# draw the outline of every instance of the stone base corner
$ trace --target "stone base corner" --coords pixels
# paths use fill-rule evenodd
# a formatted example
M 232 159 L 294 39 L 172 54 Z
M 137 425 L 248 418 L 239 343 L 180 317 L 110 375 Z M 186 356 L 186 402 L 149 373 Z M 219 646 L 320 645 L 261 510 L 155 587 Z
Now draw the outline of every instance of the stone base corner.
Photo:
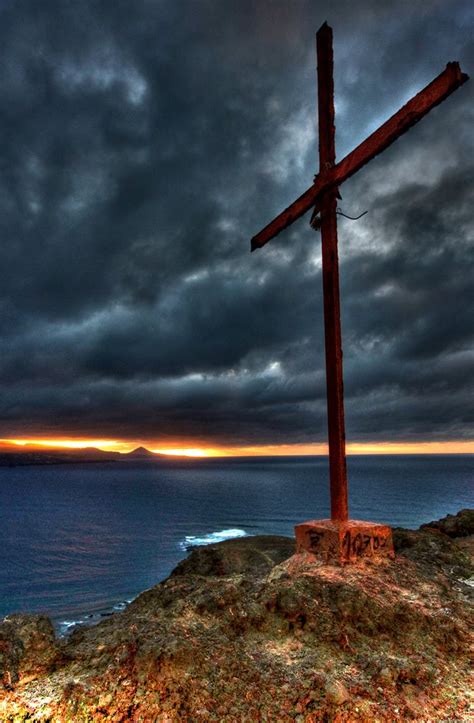
M 370 522 L 354 520 L 340 521 L 326 519 L 308 521 L 295 526 L 296 544 L 296 552 L 308 552 L 313 554 L 324 562 L 330 563 L 343 564 L 354 562 L 362 558 L 376 558 L 387 557 L 393 559 L 395 556 L 394 552 L 391 528 L 385 525 Z

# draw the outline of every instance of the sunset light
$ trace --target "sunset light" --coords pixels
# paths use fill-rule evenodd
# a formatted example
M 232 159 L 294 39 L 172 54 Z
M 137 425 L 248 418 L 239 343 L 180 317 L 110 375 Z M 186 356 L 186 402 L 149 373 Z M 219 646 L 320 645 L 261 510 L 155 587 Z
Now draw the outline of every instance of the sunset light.
M 127 452 L 131 451 L 141 443 L 123 442 L 114 440 L 94 439 L 58 439 L 54 438 L 48 439 L 0 439 L 0 443 L 22 447 L 29 446 L 42 447 L 52 449 L 84 449 L 92 447 L 106 451 Z
M 50 439 L 42 438 L 40 439 L 1 439 L 0 444 L 21 447 L 38 447 L 47 449 L 82 450 L 89 448 L 94 448 L 107 452 L 129 453 L 138 447 L 144 447 L 154 453 L 162 455 L 202 458 L 253 456 L 324 456 L 329 452 L 325 443 L 303 444 L 262 445 L 242 446 L 208 446 L 197 447 L 179 446 L 168 447 L 156 446 L 156 442 L 137 440 L 132 441 L 103 439 Z M 474 454 L 474 440 L 453 440 L 455 441 L 395 442 L 347 442 L 347 455 L 385 455 L 428 454 Z
M 472 179 L 474 60 L 471 0 L 419 1 L 206 0 L 106 2 L 6 0 L 0 4 L 2 159 L 0 175 L 2 213 L 0 443 L 1 514 L 0 532 L 0 721 L 29 720 L 461 721 L 472 711 L 469 659 L 469 588 L 474 586 L 474 397 Z
M 195 448 L 178 449 L 155 449 L 149 450 L 154 453 L 175 456 L 198 457 L 202 457 L 219 456 L 211 453 L 215 450 L 210 450 Z

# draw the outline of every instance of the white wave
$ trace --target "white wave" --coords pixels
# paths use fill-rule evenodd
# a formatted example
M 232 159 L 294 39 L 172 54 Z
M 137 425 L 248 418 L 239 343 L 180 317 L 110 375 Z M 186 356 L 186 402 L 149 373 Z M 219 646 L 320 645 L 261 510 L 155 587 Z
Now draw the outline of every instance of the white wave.
M 203 546 L 227 540 L 246 536 L 247 534 L 244 530 L 236 528 L 231 528 L 209 533 L 201 537 L 197 536 L 186 536 L 179 544 L 183 550 L 188 550 L 193 547 L 198 546 Z
M 130 601 L 126 600 L 128 601 L 123 601 L 118 603 L 114 605 L 112 609 L 115 611 L 121 611 L 125 609 Z
M 84 625 L 85 619 L 80 618 L 72 621 L 66 620 L 58 622 L 59 633 L 60 637 L 67 635 L 73 627 Z
M 111 607 L 90 613 L 73 620 L 64 620 L 56 623 L 56 627 L 59 637 L 64 637 L 71 633 L 75 627 L 80 627 L 84 626 L 89 627 L 95 625 L 105 618 L 110 616 L 115 612 L 121 612 L 132 602 L 134 598 L 130 598 L 117 603 Z

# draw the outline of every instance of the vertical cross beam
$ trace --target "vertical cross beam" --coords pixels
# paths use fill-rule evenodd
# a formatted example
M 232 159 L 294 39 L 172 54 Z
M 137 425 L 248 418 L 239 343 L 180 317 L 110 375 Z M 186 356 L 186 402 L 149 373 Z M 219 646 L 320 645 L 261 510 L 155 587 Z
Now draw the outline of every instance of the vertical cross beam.
M 324 195 L 321 206 L 321 225 L 325 339 L 330 478 L 331 519 L 335 521 L 344 521 L 348 519 L 348 508 L 343 391 L 343 375 L 338 258 L 337 219 L 336 210 L 338 191 L 336 187 Z M 326 23 L 319 30 L 316 37 L 317 53 L 319 141 L 320 176 L 325 174 L 335 166 L 335 136 L 332 30 Z

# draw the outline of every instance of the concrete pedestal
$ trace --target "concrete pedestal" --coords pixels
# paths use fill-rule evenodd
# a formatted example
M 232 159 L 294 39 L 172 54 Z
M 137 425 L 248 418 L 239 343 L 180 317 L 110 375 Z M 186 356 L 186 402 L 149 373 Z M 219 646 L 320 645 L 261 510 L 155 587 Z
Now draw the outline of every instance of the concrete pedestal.
M 327 519 L 325 520 L 312 520 L 299 524 L 295 527 L 296 541 L 296 551 L 301 552 L 305 551 L 313 554 L 324 562 L 344 564 L 368 557 L 395 557 L 393 545 L 391 527 L 366 521 L 350 520 L 342 522 Z

